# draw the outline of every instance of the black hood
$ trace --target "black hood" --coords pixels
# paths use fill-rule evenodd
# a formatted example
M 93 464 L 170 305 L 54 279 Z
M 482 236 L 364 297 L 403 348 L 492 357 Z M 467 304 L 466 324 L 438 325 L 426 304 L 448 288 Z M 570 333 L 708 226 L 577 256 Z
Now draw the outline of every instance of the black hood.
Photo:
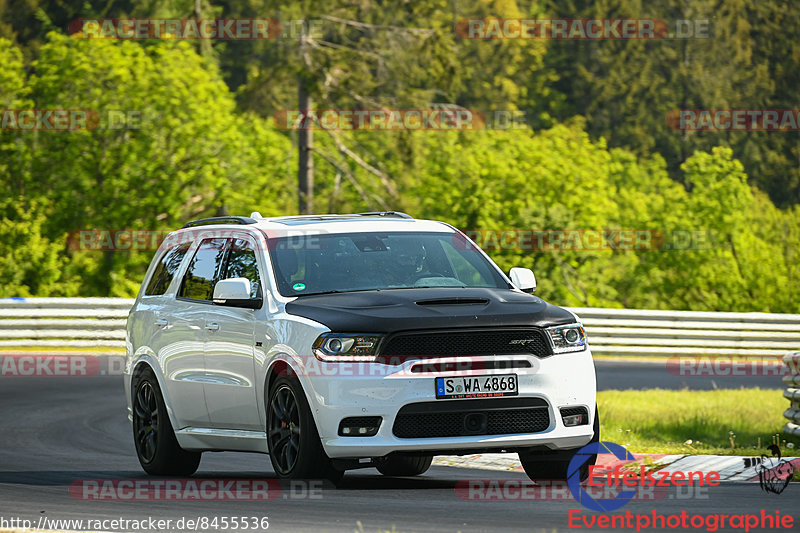
M 574 323 L 573 315 L 564 309 L 550 304 L 535 296 L 506 289 L 482 288 L 449 288 L 424 288 L 368 291 L 302 296 L 285 305 L 288 313 L 307 318 L 323 324 L 335 332 L 346 333 L 393 333 L 401 331 L 476 327 L 515 326 L 542 327 Z

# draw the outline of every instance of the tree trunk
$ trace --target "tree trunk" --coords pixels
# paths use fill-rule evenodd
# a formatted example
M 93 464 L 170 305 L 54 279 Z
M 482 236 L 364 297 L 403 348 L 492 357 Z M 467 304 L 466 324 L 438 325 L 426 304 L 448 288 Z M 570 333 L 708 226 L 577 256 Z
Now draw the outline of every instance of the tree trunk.
M 314 213 L 313 204 L 314 169 L 313 158 L 313 132 L 310 121 L 305 116 L 312 111 L 312 99 L 306 89 L 305 82 L 301 77 L 299 83 L 298 93 L 299 111 L 304 117 L 298 132 L 298 184 L 299 210 L 300 214 L 310 214 Z

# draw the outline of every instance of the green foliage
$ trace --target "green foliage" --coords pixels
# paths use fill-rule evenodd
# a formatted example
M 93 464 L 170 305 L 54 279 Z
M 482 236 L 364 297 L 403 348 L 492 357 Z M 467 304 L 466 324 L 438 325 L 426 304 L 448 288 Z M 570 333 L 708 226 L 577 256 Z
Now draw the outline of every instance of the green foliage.
M 264 205 L 269 214 L 288 207 L 279 193 L 285 186 L 288 141 L 259 117 L 236 114 L 234 101 L 214 64 L 204 59 L 186 42 L 164 41 L 146 43 L 78 39 L 51 33 L 34 65 L 34 74 L 24 83 L 37 108 L 90 110 L 89 129 L 66 132 L 4 132 L 3 149 L 9 152 L 6 161 L 25 160 L 23 167 L 1 166 L 3 193 L 19 199 L 21 207 L 33 202 L 48 206 L 47 217 L 38 220 L 45 238 L 63 241 L 68 230 L 94 229 L 111 230 L 141 229 L 153 231 L 174 228 L 188 219 L 227 211 L 229 201 L 236 207 Z M 125 296 L 134 294 L 152 253 L 62 250 L 68 269 L 80 264 L 81 294 Z M 44 283 L 38 295 L 52 293 Z
M 695 153 L 683 166 L 683 178 L 690 192 L 669 179 L 663 159 L 638 160 L 630 153 L 617 149 L 608 151 L 602 141 L 593 143 L 577 123 L 540 132 L 522 131 L 438 136 L 436 142 L 425 144 L 419 160 L 425 163 L 420 181 L 411 194 L 421 199 L 417 209 L 428 217 L 445 220 L 464 230 L 487 230 L 497 235 L 504 231 L 613 229 L 647 231 L 653 241 L 649 249 L 585 249 L 586 241 L 545 250 L 520 247 L 489 252 L 505 270 L 515 265 L 533 268 L 540 278 L 539 294 L 555 302 L 567 305 L 710 310 L 796 312 L 799 293 L 792 283 L 799 243 L 784 236 L 789 220 L 797 232 L 797 211 L 781 212 L 760 192 L 749 187 L 741 165 L 727 148 Z
M 67 245 L 69 232 L 84 229 L 169 231 L 191 218 L 257 210 L 266 216 L 296 212 L 296 132 L 279 131 L 270 117 L 278 110 L 297 108 L 297 84 L 304 83 L 318 109 L 461 107 L 488 110 L 525 109 L 536 128 L 472 131 L 315 131 L 317 212 L 401 209 L 421 218 L 442 219 L 466 231 L 626 230 L 646 233 L 652 241 L 649 249 L 558 246 L 552 248 L 502 247 L 488 251 L 503 269 L 521 265 L 536 270 L 541 296 L 564 305 L 746 311 L 799 312 L 800 207 L 777 209 L 773 203 L 794 204 L 797 140 L 789 134 L 685 134 L 665 128 L 666 112 L 680 107 L 793 107 L 799 54 L 785 52 L 774 39 L 781 25 L 795 19 L 797 8 L 739 0 L 718 11 L 712 1 L 687 5 L 661 0 L 655 4 L 577 1 L 552 8 L 538 2 L 484 1 L 455 6 L 438 0 L 383 5 L 259 0 L 86 3 L 78 8 L 34 0 L 13 15 L 0 0 L 0 51 L 0 101 L 5 109 L 89 109 L 97 119 L 93 129 L 68 132 L 0 132 L 0 293 L 4 295 L 133 295 L 153 252 L 77 250 Z M 686 41 L 468 41 L 455 35 L 453 22 L 470 17 L 614 16 L 640 18 L 644 14 L 669 19 L 714 16 L 714 39 Z M 305 44 L 295 38 L 260 41 L 205 42 L 84 40 L 47 30 L 64 27 L 75 18 L 103 16 L 172 17 L 209 16 L 323 20 L 321 33 Z
M 564 97 L 564 104 L 552 112 L 556 119 L 563 120 L 576 114 L 587 117 L 587 129 L 593 137 L 605 137 L 613 147 L 626 147 L 642 157 L 657 151 L 665 158 L 672 178 L 681 179 L 680 165 L 696 151 L 709 151 L 717 145 L 731 146 L 747 170 L 752 182 L 768 192 L 774 201 L 782 206 L 796 204 L 800 199 L 800 172 L 797 166 L 800 132 L 680 132 L 666 126 L 667 112 L 682 109 L 790 109 L 797 107 L 796 96 L 800 58 L 798 43 L 784 29 L 800 25 L 800 4 L 780 1 L 741 0 L 725 2 L 702 0 L 688 3 L 678 0 L 630 1 L 622 3 L 612 0 L 570 0 L 552 3 L 547 16 L 562 18 L 657 18 L 666 21 L 670 30 L 675 28 L 677 20 L 708 21 L 708 37 L 656 40 L 553 41 L 550 45 L 545 62 L 549 72 L 557 72 L 559 79 L 551 86 Z M 525 109 L 535 113 L 544 107 L 540 104 Z
M 16 109 L 23 104 L 23 99 L 29 92 L 25 83 L 24 64 L 22 60 L 22 55 L 19 49 L 12 44 L 9 40 L 0 38 L 0 61 L 4 68 L 0 72 L 0 104 L 6 109 Z
M 38 209 L 26 210 L 20 207 L 20 203 L 9 203 L 0 219 L 0 250 L 4 250 L 0 258 L 0 297 L 49 295 L 53 294 L 74 295 L 75 284 L 62 275 L 64 260 L 60 253 L 64 245 L 63 239 L 51 241 L 41 233 L 46 219 Z

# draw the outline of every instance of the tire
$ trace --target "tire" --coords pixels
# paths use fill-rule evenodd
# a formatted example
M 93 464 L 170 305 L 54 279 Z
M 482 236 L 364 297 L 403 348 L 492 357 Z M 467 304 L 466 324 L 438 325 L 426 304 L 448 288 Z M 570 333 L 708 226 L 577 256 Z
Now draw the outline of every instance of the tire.
M 420 475 L 426 472 L 430 467 L 433 459 L 433 455 L 419 456 L 413 456 L 393 455 L 381 459 L 378 463 L 376 467 L 381 474 L 394 477 L 407 477 Z
M 133 412 L 133 435 L 138 458 L 143 469 L 150 475 L 163 476 L 190 476 L 196 472 L 203 454 L 182 449 L 177 442 L 157 380 L 151 369 L 146 369 L 132 382 L 133 396 L 132 400 Z
M 519 452 L 519 458 L 524 470 L 530 479 L 534 481 L 541 480 L 567 480 L 568 466 L 573 457 L 581 448 L 566 450 L 552 454 L 542 453 L 531 453 Z M 585 481 L 589 475 L 589 467 L 596 464 L 597 455 L 593 454 L 580 468 L 580 480 Z M 589 444 L 599 442 L 600 438 L 599 413 L 596 406 L 593 426 L 594 434 Z
M 342 477 L 344 472 L 334 468 L 330 459 L 325 453 L 309 406 L 299 381 L 293 377 L 279 377 L 271 387 L 266 404 L 267 420 L 267 443 L 271 462 L 277 477 L 287 479 L 328 479 L 337 483 Z

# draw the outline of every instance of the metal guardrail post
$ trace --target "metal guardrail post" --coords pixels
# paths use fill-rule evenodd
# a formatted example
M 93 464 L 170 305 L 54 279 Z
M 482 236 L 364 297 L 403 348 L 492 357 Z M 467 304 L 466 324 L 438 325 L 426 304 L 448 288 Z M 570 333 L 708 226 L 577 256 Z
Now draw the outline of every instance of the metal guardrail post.
M 798 437 L 800 437 L 800 352 L 795 352 L 786 355 L 783 359 L 784 363 L 788 366 L 790 373 L 783 376 L 783 382 L 788 386 L 783 395 L 791 402 L 789 408 L 784 412 L 784 416 L 788 421 L 783 429 L 784 433 Z

